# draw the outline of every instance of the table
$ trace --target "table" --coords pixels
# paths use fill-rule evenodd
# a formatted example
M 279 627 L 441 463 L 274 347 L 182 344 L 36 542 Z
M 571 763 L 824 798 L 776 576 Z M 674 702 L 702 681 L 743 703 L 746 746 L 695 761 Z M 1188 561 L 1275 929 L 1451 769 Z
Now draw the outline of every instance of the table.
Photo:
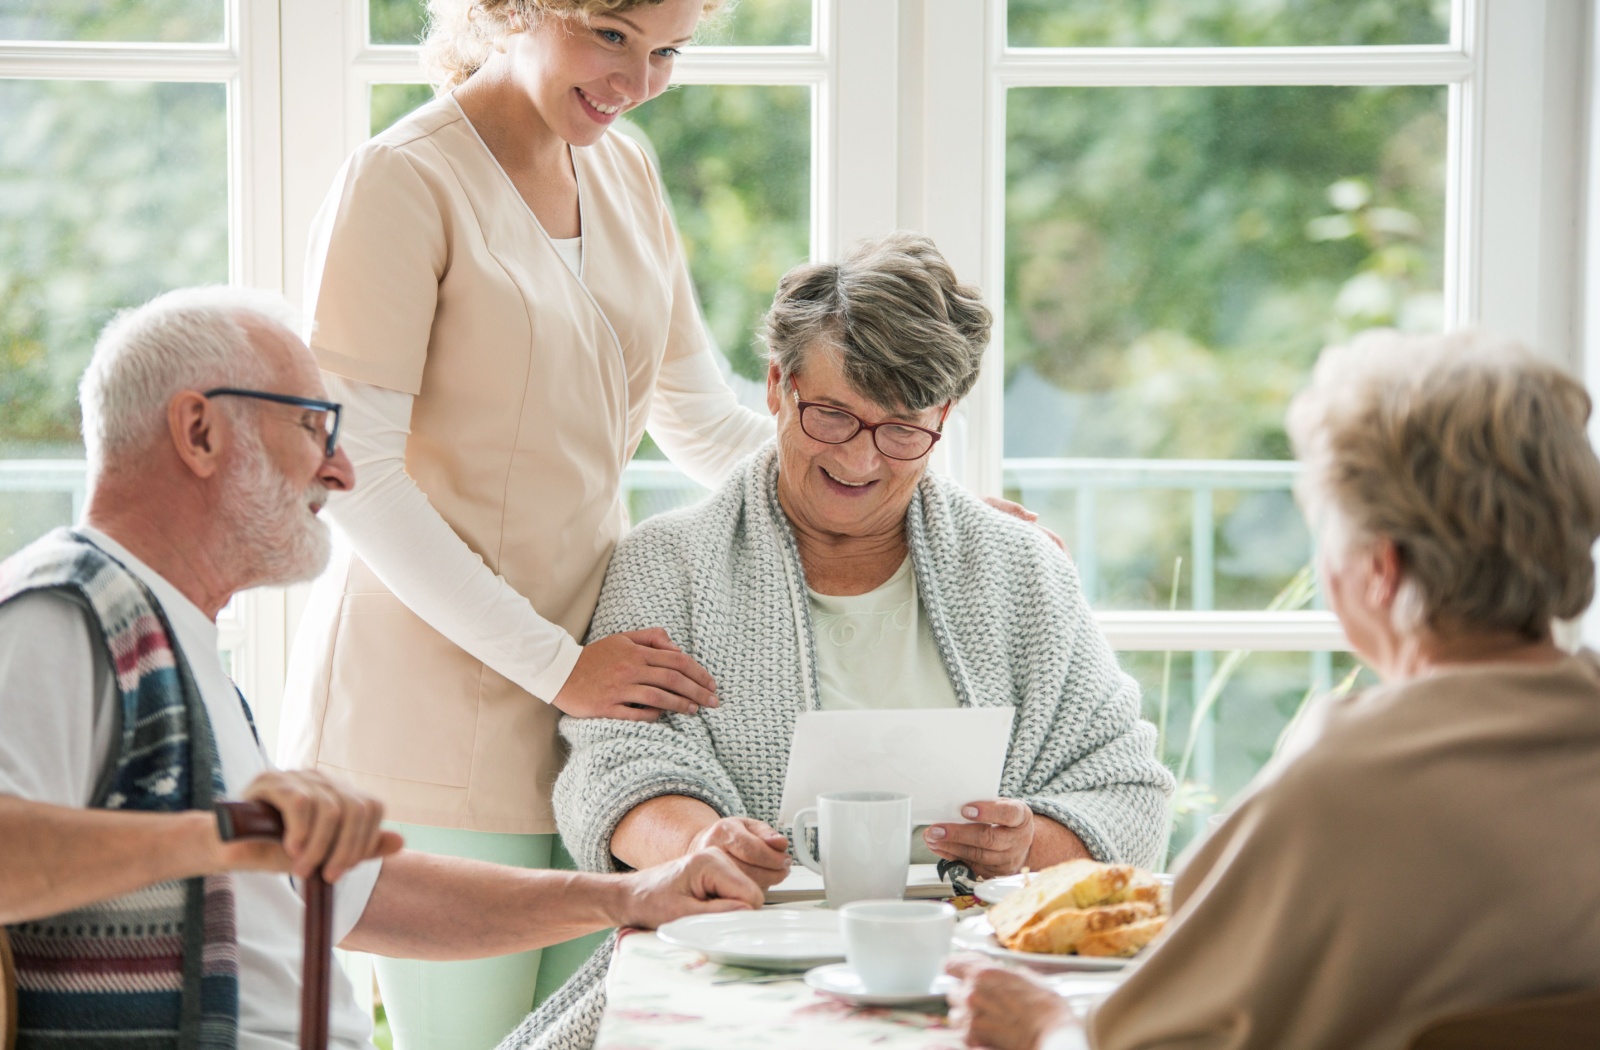
M 594 1050 L 800 1050 L 870 1048 L 874 1050 L 960 1050 L 963 1041 L 947 1025 L 943 1008 L 911 1009 L 855 1007 L 809 989 L 799 978 L 771 983 L 712 983 L 723 979 L 756 977 L 757 971 L 711 963 L 696 951 L 667 945 L 648 931 L 626 931 L 619 939 L 607 981 L 608 1002 Z M 1114 973 L 1055 974 L 1048 979 L 1077 1005 L 1109 991 L 1121 978 Z

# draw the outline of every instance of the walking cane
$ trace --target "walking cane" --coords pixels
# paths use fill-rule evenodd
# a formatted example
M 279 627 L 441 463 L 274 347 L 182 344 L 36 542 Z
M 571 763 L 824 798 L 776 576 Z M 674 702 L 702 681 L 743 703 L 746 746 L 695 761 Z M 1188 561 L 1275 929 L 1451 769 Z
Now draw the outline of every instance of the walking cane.
M 332 947 L 331 943 L 333 899 L 332 889 L 319 870 L 305 880 L 305 908 L 300 1050 L 327 1050 L 328 1044 Z M 226 842 L 249 838 L 281 840 L 284 830 L 282 816 L 275 807 L 262 801 L 218 802 L 215 807 L 220 837 Z

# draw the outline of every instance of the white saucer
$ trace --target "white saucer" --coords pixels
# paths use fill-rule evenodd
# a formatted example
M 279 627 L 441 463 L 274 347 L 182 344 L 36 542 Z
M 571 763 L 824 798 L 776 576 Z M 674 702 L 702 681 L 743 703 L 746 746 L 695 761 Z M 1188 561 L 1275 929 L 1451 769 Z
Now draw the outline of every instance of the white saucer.
M 714 962 L 743 967 L 784 971 L 799 971 L 844 958 L 844 951 L 837 913 L 828 911 L 802 911 L 767 908 L 761 910 L 702 914 L 682 918 L 662 925 L 655 933 L 662 942 L 699 951 Z
M 806 972 L 804 980 L 809 987 L 852 1004 L 867 1006 L 903 1006 L 924 1005 L 944 1002 L 947 994 L 959 986 L 959 980 L 947 974 L 939 974 L 929 992 L 917 994 L 873 994 L 865 991 L 860 978 L 846 962 L 818 967 Z

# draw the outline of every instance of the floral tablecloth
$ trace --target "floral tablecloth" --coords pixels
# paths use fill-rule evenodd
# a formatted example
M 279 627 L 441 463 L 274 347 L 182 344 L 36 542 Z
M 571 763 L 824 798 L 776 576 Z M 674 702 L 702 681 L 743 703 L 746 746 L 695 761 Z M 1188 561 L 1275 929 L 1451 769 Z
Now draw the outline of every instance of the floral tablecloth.
M 710 963 L 697 951 L 669 946 L 647 931 L 629 931 L 619 940 L 607 982 L 608 1004 L 594 1050 L 837 1050 L 857 1047 L 896 1050 L 961 1050 L 961 1037 L 947 1026 L 944 1008 L 896 1009 L 852 1006 L 812 990 L 798 979 L 769 983 L 712 983 L 756 975 L 756 971 Z M 1063 986 L 1063 993 L 1106 991 L 1107 975 L 1082 975 L 1082 988 Z

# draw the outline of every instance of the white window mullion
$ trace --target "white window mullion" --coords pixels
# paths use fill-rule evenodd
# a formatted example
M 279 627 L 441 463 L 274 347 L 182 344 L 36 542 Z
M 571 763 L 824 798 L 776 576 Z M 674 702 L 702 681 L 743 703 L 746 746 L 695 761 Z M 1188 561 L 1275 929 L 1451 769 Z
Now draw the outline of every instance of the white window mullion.
M 346 61 L 354 45 L 346 41 L 350 19 L 345 12 L 356 0 L 331 3 L 326 0 L 280 0 L 282 53 L 282 166 L 286 175 L 283 188 L 283 276 L 285 294 L 292 303 L 301 304 L 307 236 L 312 219 L 348 151 L 346 127 L 353 120 L 366 127 L 366 113 L 350 114 L 345 105 L 331 104 L 345 98 Z
M 1520 338 L 1541 353 L 1576 368 L 1582 363 L 1577 331 L 1579 262 L 1578 201 L 1584 160 L 1582 77 L 1588 6 L 1579 0 L 1478 0 L 1482 64 L 1479 90 L 1467 94 L 1465 127 L 1482 131 L 1476 150 L 1482 183 L 1467 215 L 1478 223 L 1461 255 L 1465 285 L 1477 294 L 1467 296 L 1458 319 Z
M 831 145 L 831 161 L 822 176 L 832 184 L 818 211 L 823 220 L 822 241 L 814 246 L 814 256 L 832 259 L 853 241 L 889 232 L 897 226 L 898 138 L 893 125 L 899 110 L 898 49 L 889 45 L 898 38 L 899 6 L 896 0 L 836 0 L 825 5 L 833 13 L 829 48 L 834 74 L 823 93 L 827 100 L 817 106 L 827 122 L 819 138 Z
M 988 69 L 994 23 L 1005 16 L 1000 0 L 929 0 L 906 20 L 906 31 L 914 35 L 902 42 L 903 66 L 900 78 L 905 101 L 897 108 L 908 125 L 900 134 L 904 154 L 901 158 L 899 222 L 930 236 L 962 279 L 980 285 L 998 319 L 1003 290 L 992 260 L 999 251 L 1000 231 L 996 216 L 1003 217 L 1003 155 L 995 166 L 994 143 L 1003 140 L 1003 129 L 994 128 L 996 112 L 1003 118 L 1003 98 Z M 997 323 L 979 382 L 960 408 L 966 442 L 954 463 L 958 477 L 973 490 L 987 494 L 1000 492 L 1002 373 L 1001 325 Z M 995 183 L 995 170 L 1002 172 L 999 187 Z

